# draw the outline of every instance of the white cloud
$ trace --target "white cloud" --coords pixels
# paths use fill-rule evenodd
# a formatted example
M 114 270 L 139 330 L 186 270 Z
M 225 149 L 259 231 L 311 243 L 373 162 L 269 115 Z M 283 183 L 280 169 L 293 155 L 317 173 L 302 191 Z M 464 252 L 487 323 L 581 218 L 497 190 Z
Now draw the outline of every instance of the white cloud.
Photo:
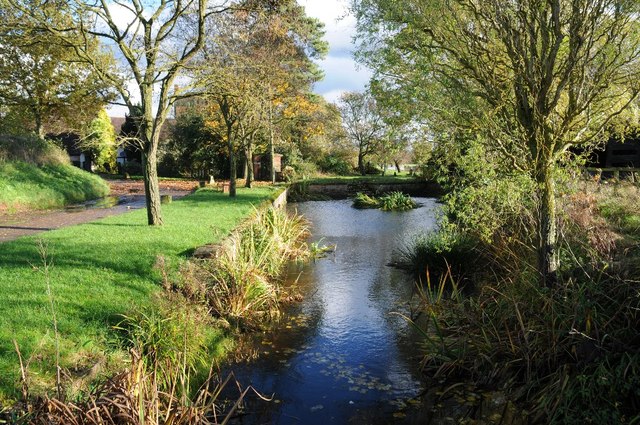
M 361 91 L 369 81 L 371 75 L 371 71 L 365 68 L 359 67 L 351 57 L 333 56 L 328 56 L 320 65 L 325 73 L 325 79 L 315 85 L 316 92 L 326 97 L 326 93 L 338 91 Z
M 363 67 L 357 67 L 352 54 L 355 47 L 352 40 L 355 33 L 356 21 L 354 17 L 348 14 L 348 0 L 299 0 L 300 4 L 304 6 L 308 15 L 321 20 L 325 25 L 326 34 L 324 39 L 330 43 L 330 50 L 326 59 L 320 62 L 320 66 L 325 72 L 325 79 L 316 85 L 315 91 L 323 96 L 329 101 L 333 101 L 342 93 L 346 91 L 356 91 L 363 90 L 371 76 L 371 71 Z
M 322 95 L 326 100 L 327 101 L 331 103 L 338 103 L 338 101 L 342 95 L 347 91 L 344 90 L 331 90 L 327 92 L 321 93 Z

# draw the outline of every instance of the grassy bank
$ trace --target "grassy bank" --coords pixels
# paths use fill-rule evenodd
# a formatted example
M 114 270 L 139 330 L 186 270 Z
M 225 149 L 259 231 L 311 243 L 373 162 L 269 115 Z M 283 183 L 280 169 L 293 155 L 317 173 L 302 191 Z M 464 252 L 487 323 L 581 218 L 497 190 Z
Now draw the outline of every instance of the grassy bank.
M 32 209 L 46 209 L 59 207 L 105 196 L 109 193 L 109 187 L 101 178 L 73 166 L 64 164 L 48 165 L 38 165 L 17 161 L 0 162 L 0 211 L 14 212 Z
M 249 190 L 240 189 L 236 200 L 221 193 L 203 190 L 163 208 L 165 226 L 158 228 L 146 226 L 145 211 L 141 210 L 91 223 L 46 233 L 38 237 L 28 237 L 1 245 L 0 260 L 0 400 L 17 398 L 19 383 L 19 361 L 11 342 L 16 339 L 25 362 L 29 362 L 31 391 L 36 393 L 55 386 L 55 342 L 52 316 L 47 286 L 49 281 L 57 321 L 62 367 L 70 371 L 72 380 L 106 374 L 121 368 L 126 357 L 112 327 L 121 321 L 123 314 L 152 304 L 154 295 L 160 293 L 163 271 L 175 270 L 194 247 L 219 241 L 253 211 L 255 205 L 274 197 L 275 191 L 271 187 Z M 37 242 L 39 238 L 43 240 L 51 267 L 48 278 L 44 272 Z M 164 267 L 156 267 L 160 255 Z

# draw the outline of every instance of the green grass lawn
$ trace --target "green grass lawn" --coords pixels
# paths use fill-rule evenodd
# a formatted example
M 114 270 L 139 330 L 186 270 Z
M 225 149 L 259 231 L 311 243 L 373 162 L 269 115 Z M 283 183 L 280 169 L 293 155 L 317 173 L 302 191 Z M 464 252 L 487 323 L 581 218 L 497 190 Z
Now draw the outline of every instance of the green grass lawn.
M 17 211 L 25 209 L 45 209 L 59 207 L 105 196 L 109 193 L 109 187 L 101 178 L 71 165 L 45 165 L 41 166 L 17 161 L 0 162 L 0 210 Z
M 250 190 L 239 189 L 237 199 L 232 199 L 222 193 L 203 190 L 163 207 L 164 227 L 146 226 L 146 211 L 140 210 L 90 223 L 49 232 L 0 245 L 0 403 L 15 398 L 19 387 L 19 363 L 12 341 L 17 340 L 26 363 L 29 358 L 33 391 L 52 387 L 55 367 L 53 328 L 46 281 L 37 247 L 39 238 L 45 243 L 51 263 L 50 278 L 59 330 L 63 366 L 76 373 L 101 362 L 116 369 L 126 354 L 120 353 L 111 327 L 119 322 L 121 314 L 152 302 L 152 295 L 160 290 L 160 273 L 153 268 L 158 255 L 163 255 L 170 266 L 176 267 L 195 247 L 220 240 L 252 212 L 255 206 L 274 196 L 275 188 L 258 188 Z

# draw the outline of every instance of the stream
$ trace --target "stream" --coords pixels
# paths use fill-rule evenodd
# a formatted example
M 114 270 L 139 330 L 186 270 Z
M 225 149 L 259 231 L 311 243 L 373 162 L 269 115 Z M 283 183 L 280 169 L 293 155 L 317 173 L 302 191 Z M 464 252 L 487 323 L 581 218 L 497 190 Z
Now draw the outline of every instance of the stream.
M 413 423 L 410 412 L 424 389 L 419 368 L 420 354 L 418 333 L 397 313 L 408 314 L 408 305 L 413 289 L 413 277 L 402 271 L 386 265 L 393 260 L 395 250 L 410 241 L 413 235 L 434 230 L 438 208 L 434 199 L 416 198 L 422 207 L 406 212 L 385 212 L 378 210 L 358 210 L 351 207 L 351 200 L 308 202 L 290 205 L 311 222 L 311 242 L 337 246 L 335 252 L 322 259 L 305 264 L 291 264 L 285 285 L 296 289 L 303 297 L 303 301 L 290 307 L 274 330 L 259 335 L 251 344 L 258 358 L 232 366 L 236 379 L 244 386 L 251 385 L 262 394 L 273 398 L 270 403 L 248 396 L 243 414 L 233 423 L 250 424 L 364 424 Z

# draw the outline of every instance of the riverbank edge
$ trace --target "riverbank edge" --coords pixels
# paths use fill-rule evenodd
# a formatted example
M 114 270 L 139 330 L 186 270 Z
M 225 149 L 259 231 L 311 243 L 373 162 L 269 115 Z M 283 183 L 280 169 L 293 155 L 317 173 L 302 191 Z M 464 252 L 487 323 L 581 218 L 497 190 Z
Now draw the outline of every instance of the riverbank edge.
M 444 188 L 436 182 L 419 180 L 413 181 L 400 180 L 396 182 L 387 182 L 381 183 L 373 181 L 371 182 L 365 180 L 352 182 L 342 181 L 333 183 L 325 182 L 321 182 L 317 183 L 311 180 L 291 183 L 289 192 L 292 202 L 308 200 L 320 200 L 333 199 L 337 200 L 350 198 L 355 196 L 359 193 L 363 193 L 371 195 L 379 195 L 392 192 L 401 192 L 408 195 L 416 197 L 422 197 L 439 198 L 445 194 Z
M 172 307 L 166 308 L 176 302 L 182 304 L 178 309 L 187 313 L 187 317 L 196 317 L 207 309 L 205 305 L 194 300 L 190 300 L 183 294 L 178 294 L 166 286 L 166 282 L 163 282 L 164 290 L 159 291 L 156 295 L 157 299 L 153 309 L 158 311 L 160 315 L 167 315 L 161 318 L 162 323 L 171 327 L 175 317 L 170 317 L 176 310 Z M 10 410 L 0 409 L 0 419 L 9 420 L 10 424 L 15 422 L 22 412 L 40 412 L 35 415 L 44 415 L 44 417 L 30 416 L 30 420 L 41 420 L 48 421 L 52 419 L 52 405 L 59 406 L 66 401 L 62 399 L 45 397 L 43 398 L 30 398 L 16 402 Z M 220 241 L 220 245 L 224 245 L 244 228 L 251 225 L 263 214 L 271 209 L 283 209 L 287 202 L 287 188 L 285 187 L 270 196 L 262 202 L 251 212 Z M 200 354 L 213 358 L 215 362 L 222 362 L 235 342 L 238 336 L 232 331 L 218 327 L 218 322 L 212 320 L 211 322 L 199 323 L 205 327 L 211 327 L 211 332 L 223 334 L 223 338 L 214 350 L 208 350 L 203 346 L 199 346 L 199 350 L 204 351 Z M 102 383 L 96 383 L 96 389 L 126 375 L 135 368 L 135 364 L 139 361 L 134 354 L 138 348 L 132 347 L 131 366 L 115 372 Z M 143 308 L 127 318 L 129 325 L 133 324 L 138 332 L 141 328 L 138 323 L 131 322 L 131 318 L 140 313 L 142 321 L 148 320 L 148 312 Z M 81 413 L 83 401 L 76 401 L 68 404 L 69 409 L 61 409 L 61 410 L 76 411 L 79 416 L 87 413 Z M 93 394 L 82 396 L 87 398 L 86 404 L 90 405 L 93 401 Z M 58 419 L 64 418 L 69 420 L 62 411 L 55 413 Z M 170 349 L 178 352 L 184 348 L 178 344 Z M 160 374 L 161 379 L 172 379 Z M 199 375 L 206 377 L 207 371 L 202 370 L 205 375 Z M 206 333 L 209 329 L 199 330 Z M 144 362 L 154 363 L 148 359 Z M 164 275 L 164 269 L 160 273 Z

